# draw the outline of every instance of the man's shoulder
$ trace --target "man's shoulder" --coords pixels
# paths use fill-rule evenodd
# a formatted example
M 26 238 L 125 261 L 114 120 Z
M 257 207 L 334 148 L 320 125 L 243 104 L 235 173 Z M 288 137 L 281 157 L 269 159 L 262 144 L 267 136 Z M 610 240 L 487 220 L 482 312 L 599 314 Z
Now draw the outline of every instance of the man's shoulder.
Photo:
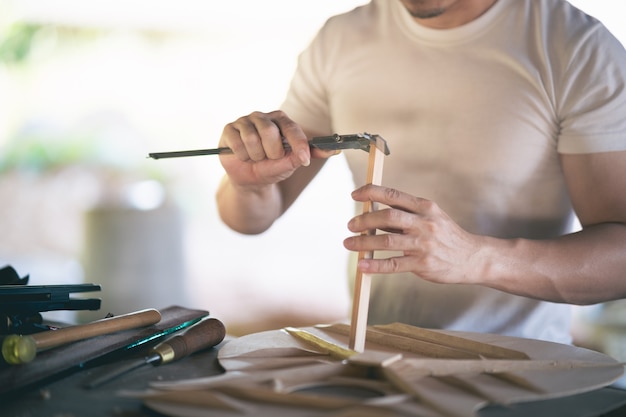
M 327 20 L 324 26 L 324 30 L 341 32 L 347 29 L 351 31 L 369 28 L 384 16 L 389 8 L 389 2 L 397 0 L 372 0 L 372 1 L 359 5 L 352 9 L 343 13 L 338 14 L 331 17 Z

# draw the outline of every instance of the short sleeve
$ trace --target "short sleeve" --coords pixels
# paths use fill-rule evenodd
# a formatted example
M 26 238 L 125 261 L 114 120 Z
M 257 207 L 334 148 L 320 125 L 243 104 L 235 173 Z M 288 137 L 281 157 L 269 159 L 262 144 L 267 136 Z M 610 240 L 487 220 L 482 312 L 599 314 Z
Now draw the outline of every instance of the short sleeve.
M 559 153 L 590 153 L 626 150 L 626 52 L 620 42 L 603 26 L 598 23 L 587 33 L 571 51 L 569 64 L 564 71 L 561 100 L 558 106 L 560 121 L 560 131 L 558 149 Z

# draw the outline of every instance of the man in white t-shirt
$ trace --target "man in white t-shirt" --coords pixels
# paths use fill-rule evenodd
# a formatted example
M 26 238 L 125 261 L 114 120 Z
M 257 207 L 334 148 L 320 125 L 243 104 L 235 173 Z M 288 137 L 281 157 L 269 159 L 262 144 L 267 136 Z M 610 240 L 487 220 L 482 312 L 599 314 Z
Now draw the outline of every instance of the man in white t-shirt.
M 386 208 L 351 219 L 348 228 L 356 234 L 343 242 L 350 251 L 375 250 L 378 259 L 361 261 L 357 268 L 374 275 L 369 316 L 371 323 L 403 322 L 420 326 L 505 334 L 569 343 L 569 304 L 588 304 L 626 297 L 626 53 L 620 43 L 597 21 L 562 0 L 376 0 L 329 20 L 302 55 L 281 111 L 251 114 L 225 126 L 220 145 L 231 147 L 236 155 L 219 157 L 227 173 L 216 195 L 223 222 L 242 233 L 261 233 L 285 212 L 332 154 L 310 149 L 306 141 L 315 136 L 364 132 L 377 133 L 386 139 L 392 152 L 385 161 L 383 185 L 360 187 L 351 196 L 358 202 L 373 200 Z M 365 152 L 345 152 L 356 186 L 363 186 L 368 156 Z M 370 228 L 389 232 L 375 236 L 357 235 Z M 281 136 L 291 145 L 291 152 L 283 151 Z M 583 229 L 572 229 L 577 217 Z

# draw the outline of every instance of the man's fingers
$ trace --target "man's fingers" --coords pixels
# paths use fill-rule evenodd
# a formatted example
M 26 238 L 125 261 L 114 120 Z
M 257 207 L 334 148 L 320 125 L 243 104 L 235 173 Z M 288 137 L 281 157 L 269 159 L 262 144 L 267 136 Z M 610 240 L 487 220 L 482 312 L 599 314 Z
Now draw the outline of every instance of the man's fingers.
M 386 187 L 369 184 L 361 187 L 352 192 L 352 198 L 356 201 L 364 202 L 369 201 L 377 202 L 388 206 L 411 212 L 420 214 L 430 211 L 433 205 L 431 201 L 402 192 L 395 189 Z
M 395 251 L 405 251 L 419 246 L 418 237 L 409 235 L 405 235 L 386 233 L 385 234 L 381 234 L 365 236 L 353 236 L 349 237 L 344 240 L 344 247 L 349 250 L 354 251 L 372 251 L 376 250 Z
M 254 112 L 247 116 L 242 117 L 224 127 L 220 146 L 229 146 L 238 158 L 243 161 L 251 160 L 257 162 L 267 159 L 276 160 L 285 156 L 284 141 L 288 143 L 294 155 L 298 165 L 308 165 L 310 161 L 310 152 L 307 138 L 299 126 L 282 111 L 275 111 L 270 113 Z
M 359 215 L 350 220 L 348 224 L 348 229 L 355 233 L 361 233 L 366 231 L 375 229 L 397 233 L 403 233 L 411 229 L 416 227 L 417 222 L 416 215 L 407 211 L 401 209 L 387 208 Z
M 268 114 L 258 112 L 254 112 L 241 121 L 240 136 L 246 150 L 250 159 L 254 161 L 260 161 L 266 159 L 278 159 L 284 156 L 284 152 L 280 128 L 274 122 Z
M 393 257 L 382 259 L 365 259 L 359 260 L 357 267 L 361 272 L 370 274 L 381 273 L 390 274 L 388 273 L 411 272 L 412 262 L 407 256 L 399 256 L 397 257 Z
M 293 153 L 297 158 L 301 165 L 308 166 L 310 163 L 311 154 L 307 138 L 301 128 L 282 111 L 275 111 L 268 114 L 275 124 L 286 141 L 289 145 Z

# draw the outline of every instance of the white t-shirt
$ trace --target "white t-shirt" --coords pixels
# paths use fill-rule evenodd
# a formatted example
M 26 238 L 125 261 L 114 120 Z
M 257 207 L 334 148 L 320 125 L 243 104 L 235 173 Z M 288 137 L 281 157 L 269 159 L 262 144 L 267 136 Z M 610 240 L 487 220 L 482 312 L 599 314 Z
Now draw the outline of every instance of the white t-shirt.
M 436 202 L 462 227 L 472 233 L 508 238 L 551 238 L 571 231 L 574 217 L 559 163 L 559 153 L 584 153 L 626 150 L 626 54 L 621 44 L 598 22 L 562 0 L 498 0 L 492 8 L 471 23 L 450 30 L 433 30 L 416 24 L 398 0 L 376 0 L 327 21 L 307 50 L 300 55 L 298 67 L 282 109 L 306 130 L 327 134 L 368 132 L 379 134 L 387 140 L 391 153 L 385 160 L 383 184 Z M 432 284 L 411 274 L 396 274 L 388 276 L 374 275 L 370 304 L 370 323 L 404 322 L 420 326 L 495 333 L 563 342 L 571 342 L 569 305 L 536 301 L 479 286 Z M 363 184 L 367 165 L 366 152 L 344 151 L 357 185 Z

